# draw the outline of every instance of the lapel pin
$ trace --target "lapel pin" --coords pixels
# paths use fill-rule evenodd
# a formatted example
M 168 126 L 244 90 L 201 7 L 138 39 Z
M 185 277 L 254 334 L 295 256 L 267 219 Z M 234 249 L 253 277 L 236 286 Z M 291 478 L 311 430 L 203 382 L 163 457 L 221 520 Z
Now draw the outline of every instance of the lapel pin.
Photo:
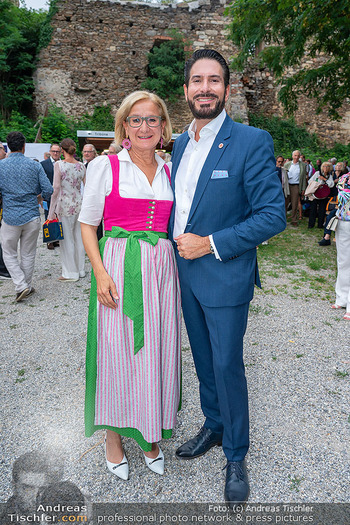
M 220 149 L 223 148 L 224 144 L 223 146 L 223 143 L 220 143 L 218 146 Z

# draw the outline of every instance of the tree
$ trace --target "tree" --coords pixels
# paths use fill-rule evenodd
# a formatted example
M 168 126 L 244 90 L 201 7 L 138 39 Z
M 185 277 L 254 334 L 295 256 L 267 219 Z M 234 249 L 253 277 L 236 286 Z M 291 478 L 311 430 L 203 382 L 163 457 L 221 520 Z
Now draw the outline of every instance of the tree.
M 157 94 L 162 98 L 167 99 L 172 102 L 176 100 L 179 95 L 183 94 L 184 73 L 184 68 L 186 57 L 185 47 L 188 47 L 188 42 L 185 41 L 181 33 L 174 29 L 168 31 L 171 39 L 163 42 L 158 46 L 153 47 L 148 56 L 149 63 L 148 66 L 149 73 L 147 78 L 141 85 L 141 87 Z
M 235 0 L 227 9 L 226 13 L 231 19 L 229 26 L 231 40 L 241 49 L 232 62 L 234 68 L 241 70 L 252 60 L 256 49 L 263 44 L 264 46 L 257 58 L 260 65 L 270 68 L 281 86 L 279 97 L 289 115 L 297 109 L 297 99 L 302 93 L 316 100 L 318 113 L 324 108 L 328 109 L 329 116 L 334 119 L 340 118 L 338 110 L 349 96 L 350 74 L 350 10 L 348 0 Z M 301 67 L 301 61 L 306 55 L 313 59 L 317 57 L 322 59 L 312 67 Z M 293 73 L 287 68 L 294 68 Z
M 10 0 L 0 0 L 0 109 L 2 117 L 7 121 L 10 117 L 12 110 L 27 112 L 31 111 L 34 85 L 32 76 L 35 68 L 40 29 L 41 24 L 46 17 L 46 13 L 17 7 Z

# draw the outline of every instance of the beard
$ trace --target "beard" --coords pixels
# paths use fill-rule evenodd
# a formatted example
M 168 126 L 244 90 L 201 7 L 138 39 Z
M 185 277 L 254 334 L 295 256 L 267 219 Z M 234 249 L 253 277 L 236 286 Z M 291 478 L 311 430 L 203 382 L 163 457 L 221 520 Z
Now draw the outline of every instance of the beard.
M 221 113 L 225 106 L 225 96 L 221 99 L 215 94 L 207 92 L 207 93 L 195 96 L 192 100 L 188 99 L 187 101 L 190 109 L 195 119 L 201 120 L 202 119 L 208 120 L 212 120 L 218 116 Z M 213 108 L 210 107 L 210 104 L 202 104 L 198 110 L 195 106 L 195 99 L 203 97 L 209 97 L 216 98 L 217 100 Z

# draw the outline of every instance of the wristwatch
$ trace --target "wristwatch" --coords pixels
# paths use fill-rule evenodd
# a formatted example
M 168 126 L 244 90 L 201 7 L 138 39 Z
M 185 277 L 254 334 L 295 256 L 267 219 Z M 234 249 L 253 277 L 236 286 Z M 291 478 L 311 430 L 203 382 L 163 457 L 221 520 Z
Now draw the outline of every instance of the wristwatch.
M 210 239 L 209 237 L 210 247 L 210 253 L 215 255 L 215 253 L 214 248 Z

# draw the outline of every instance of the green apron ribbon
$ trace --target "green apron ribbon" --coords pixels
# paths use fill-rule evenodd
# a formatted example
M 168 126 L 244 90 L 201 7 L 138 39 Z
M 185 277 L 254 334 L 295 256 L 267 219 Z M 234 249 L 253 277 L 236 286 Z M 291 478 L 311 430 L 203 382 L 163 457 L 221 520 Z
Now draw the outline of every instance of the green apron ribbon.
M 139 240 L 142 240 L 155 246 L 160 238 L 167 238 L 167 233 L 150 231 L 127 231 L 120 227 L 113 226 L 111 231 L 105 231 L 105 236 L 100 242 L 100 250 L 103 255 L 105 243 L 108 237 L 117 238 L 127 238 L 125 251 L 124 272 L 123 313 L 133 321 L 134 337 L 134 355 L 144 346 L 144 315 L 143 294 L 141 264 L 141 249 Z

